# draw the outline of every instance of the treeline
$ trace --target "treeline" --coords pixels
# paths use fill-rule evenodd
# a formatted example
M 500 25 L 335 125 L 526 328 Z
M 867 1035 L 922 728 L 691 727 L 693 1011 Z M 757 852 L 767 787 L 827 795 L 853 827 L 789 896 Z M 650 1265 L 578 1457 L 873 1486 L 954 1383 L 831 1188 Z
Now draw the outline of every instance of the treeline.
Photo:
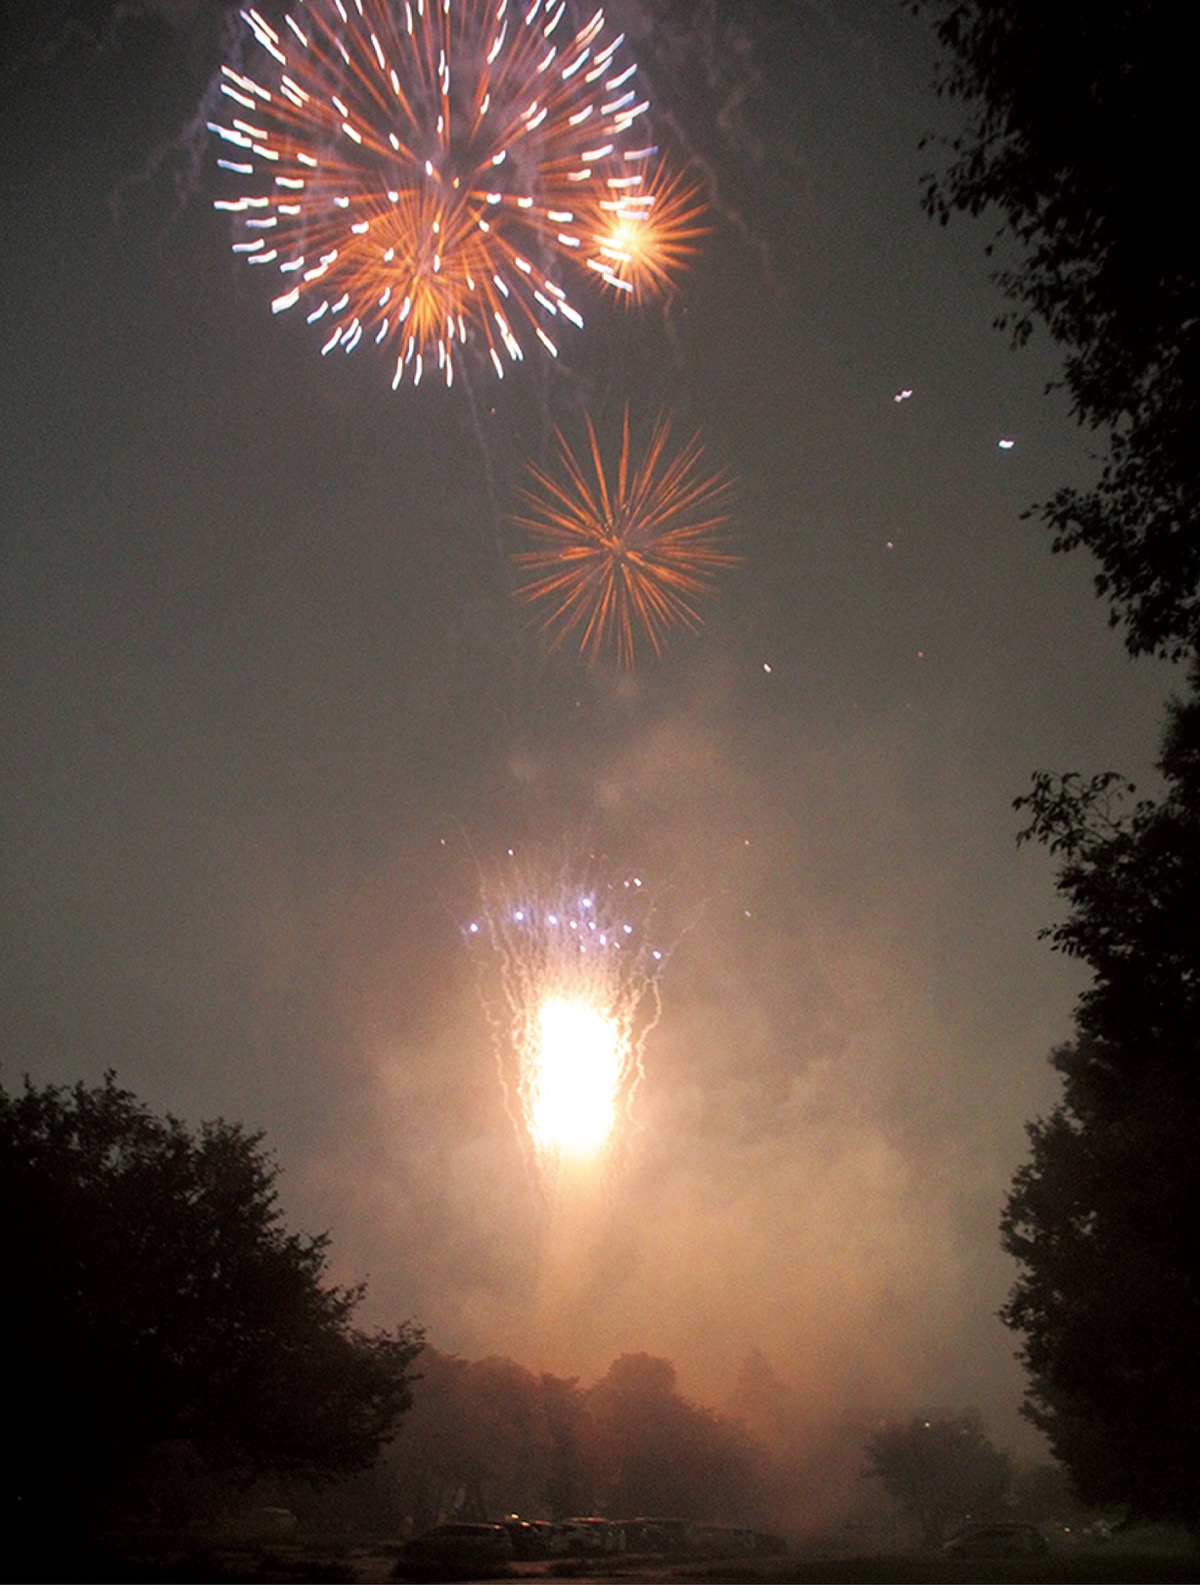
M 412 1406 L 372 1470 L 327 1490 L 289 1488 L 285 1498 L 304 1522 L 345 1523 L 371 1534 L 417 1533 L 447 1519 L 489 1521 L 508 1515 L 556 1519 L 595 1514 L 626 1516 L 657 1514 L 713 1523 L 758 1524 L 765 1521 L 767 1456 L 739 1423 L 682 1396 L 671 1362 L 642 1353 L 623 1354 L 594 1385 L 530 1370 L 508 1358 L 461 1359 L 427 1346 L 419 1361 Z
M 730 1414 L 699 1405 L 682 1394 L 671 1362 L 643 1353 L 622 1354 L 594 1384 L 533 1371 L 507 1358 L 466 1360 L 438 1350 L 410 1322 L 368 1333 L 355 1323 L 363 1291 L 327 1281 L 327 1241 L 288 1231 L 276 1200 L 277 1165 L 258 1135 L 221 1120 L 195 1128 L 153 1114 L 110 1075 L 98 1086 L 0 1088 L 0 1223 L 9 1296 L 0 1310 L 0 1352 L 7 1390 L 0 1442 L 7 1543 L 25 1577 L 42 1577 L 47 1552 L 87 1551 L 103 1535 L 214 1530 L 257 1514 L 315 1530 L 397 1539 L 446 1521 L 648 1515 L 753 1529 L 791 1528 L 799 1519 L 796 1494 L 836 1484 L 843 1504 L 863 1468 L 864 1430 L 819 1438 L 760 1355 L 747 1358 Z M 981 1501 L 976 1465 L 999 1468 L 976 1427 L 972 1470 L 960 1470 L 942 1508 L 952 1518 L 962 1490 Z M 914 1467 L 927 1485 L 929 1438 L 921 1438 Z M 884 1480 L 885 1489 L 907 1506 L 910 1492 Z M 746 1425 L 773 1441 L 768 1452 Z
M 626 1354 L 589 1388 L 497 1357 L 469 1362 L 434 1349 L 410 1322 L 368 1333 L 355 1323 L 364 1290 L 327 1281 L 327 1239 L 292 1233 L 284 1224 L 275 1188 L 279 1168 L 260 1135 L 220 1120 L 191 1129 L 176 1118 L 155 1116 L 109 1074 L 100 1086 L 0 1088 L 0 1226 L 9 1299 L 0 1309 L 0 1356 L 7 1379 L 6 1412 L 0 1419 L 0 1471 L 7 1536 L 18 1552 L 80 1541 L 112 1525 L 175 1527 L 220 1519 L 248 1501 L 384 1535 L 422 1529 L 448 1516 L 483 1519 L 514 1511 L 559 1518 L 581 1513 L 659 1513 L 712 1522 L 758 1520 L 763 1508 L 763 1454 L 739 1424 L 683 1397 L 668 1360 Z

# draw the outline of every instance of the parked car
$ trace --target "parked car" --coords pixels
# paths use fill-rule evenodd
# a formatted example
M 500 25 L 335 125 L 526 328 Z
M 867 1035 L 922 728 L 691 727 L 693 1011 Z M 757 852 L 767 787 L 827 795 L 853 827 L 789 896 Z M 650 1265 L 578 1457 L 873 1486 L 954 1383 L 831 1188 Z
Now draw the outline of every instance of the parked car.
M 511 1539 L 515 1557 L 521 1560 L 545 1558 L 562 1554 L 566 1549 L 565 1538 L 560 1535 L 558 1527 L 542 1521 L 524 1521 L 517 1518 L 504 1521 L 504 1527 Z
M 1033 1525 L 1021 1523 L 996 1523 L 969 1527 L 945 1542 L 942 1549 L 947 1555 L 966 1558 L 982 1558 L 1020 1556 L 1043 1556 L 1049 1551 L 1047 1540 Z
M 499 1524 L 453 1522 L 440 1525 L 414 1538 L 405 1548 L 402 1558 L 404 1564 L 442 1568 L 486 1568 L 511 1561 L 514 1556 L 513 1543 L 507 1530 Z
M 561 1527 L 565 1531 L 568 1541 L 568 1550 L 574 1554 L 586 1554 L 621 1551 L 625 1551 L 625 1536 L 622 1526 L 605 1518 L 593 1516 L 580 1516 L 567 1519 Z
M 671 1553 L 683 1554 L 696 1551 L 697 1525 L 683 1519 L 641 1516 L 623 1523 L 629 1550 L 652 1554 Z
M 755 1549 L 755 1535 L 751 1530 L 725 1525 L 703 1524 L 696 1527 L 695 1538 L 696 1549 L 706 1556 L 715 1557 L 734 1557 L 751 1555 Z

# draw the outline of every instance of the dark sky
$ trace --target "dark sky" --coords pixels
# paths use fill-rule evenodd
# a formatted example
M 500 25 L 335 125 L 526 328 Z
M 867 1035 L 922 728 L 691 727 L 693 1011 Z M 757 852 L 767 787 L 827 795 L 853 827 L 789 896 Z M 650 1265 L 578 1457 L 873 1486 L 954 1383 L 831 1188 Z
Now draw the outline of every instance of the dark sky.
M 203 100 L 236 27 L 221 7 L 182 3 L 43 7 L 22 20 L 3 68 L 3 501 L 4 1082 L 96 1080 L 107 1067 L 153 1107 L 263 1127 L 284 1168 L 283 1201 L 294 1224 L 332 1230 L 337 1275 L 370 1278 L 369 1320 L 421 1319 L 438 1347 L 593 1377 L 625 1349 L 669 1355 L 687 1392 L 719 1404 L 754 1346 L 797 1388 L 813 1421 L 934 1404 L 979 1404 L 1000 1439 L 1032 1445 L 1013 1417 L 1022 1381 L 995 1313 L 1012 1278 L 995 1227 L 1027 1119 L 1053 1102 L 1047 1050 L 1066 1035 L 1079 976 L 1035 937 L 1057 911 L 1047 856 L 1016 845 L 1012 802 L 1036 767 L 1148 772 L 1166 678 L 1126 660 L 1080 558 L 1058 559 L 1021 509 L 1088 471 L 1086 444 L 1045 385 L 1056 365 L 1044 345 L 1015 355 L 996 331 L 984 226 L 938 229 L 919 213 L 920 135 L 948 115 L 931 93 L 933 49 L 904 6 L 855 0 L 609 6 L 633 39 L 661 128 L 709 174 L 712 231 L 670 310 L 619 314 L 597 301 L 553 368 L 531 356 L 519 375 L 390 392 L 390 367 L 368 346 L 324 360 L 303 322 L 270 316 L 266 284 L 232 257 Z M 623 1165 L 603 1216 L 547 1229 L 504 1100 L 463 925 L 507 848 L 586 855 L 600 872 L 638 868 L 672 949 Z M 666 405 L 735 476 L 740 569 L 725 578 L 703 629 L 629 675 L 542 648 L 511 596 L 512 491 L 525 459 L 549 460 L 549 432 L 591 406 L 610 423 L 627 399 L 645 422 Z

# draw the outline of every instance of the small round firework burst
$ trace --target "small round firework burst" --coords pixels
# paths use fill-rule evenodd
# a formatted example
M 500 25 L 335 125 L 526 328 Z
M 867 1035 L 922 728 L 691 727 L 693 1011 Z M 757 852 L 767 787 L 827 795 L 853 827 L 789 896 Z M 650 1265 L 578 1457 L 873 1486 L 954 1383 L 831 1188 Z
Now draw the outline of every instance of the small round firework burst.
M 694 631 L 700 624 L 698 601 L 713 593 L 717 574 L 740 560 L 728 547 L 730 481 L 724 473 L 706 473 L 697 436 L 675 451 L 670 448 L 671 420 L 660 415 L 643 454 L 635 457 L 631 446 L 629 412 L 625 410 L 617 467 L 606 466 L 594 424 L 587 416 L 588 455 L 580 457 L 558 431 L 558 470 L 554 474 L 529 465 L 530 485 L 521 491 L 522 512 L 512 519 L 537 542 L 535 548 L 513 552 L 512 561 L 524 580 L 517 594 L 540 612 L 539 626 L 553 649 L 576 637 L 582 654 L 593 661 L 609 651 L 625 669 L 634 667 L 637 636 L 660 656 L 670 627 L 681 625 Z
M 704 221 L 705 202 L 701 185 L 685 171 L 674 171 L 661 163 L 648 171 L 633 190 L 589 195 L 585 221 L 591 252 L 587 263 L 627 304 L 668 296 L 676 290 L 678 277 L 697 253 L 699 240 L 709 230 Z

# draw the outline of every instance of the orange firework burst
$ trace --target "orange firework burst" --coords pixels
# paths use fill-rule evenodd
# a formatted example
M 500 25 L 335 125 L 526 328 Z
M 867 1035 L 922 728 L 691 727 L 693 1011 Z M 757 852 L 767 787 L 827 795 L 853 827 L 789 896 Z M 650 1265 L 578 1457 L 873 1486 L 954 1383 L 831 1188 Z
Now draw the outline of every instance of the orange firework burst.
M 729 479 L 722 473 L 708 474 L 701 468 L 703 453 L 697 436 L 675 451 L 669 451 L 670 419 L 659 416 L 644 454 L 635 462 L 631 454 L 629 414 L 626 408 L 616 473 L 606 471 L 593 421 L 586 418 L 591 468 L 578 458 L 560 431 L 557 435 L 560 471 L 557 478 L 530 464 L 529 473 L 535 487 L 520 492 L 525 512 L 512 520 L 540 542 L 536 548 L 513 553 L 514 564 L 529 575 L 518 594 L 544 612 L 540 626 L 556 649 L 570 636 L 579 636 L 581 653 L 594 660 L 607 648 L 614 649 L 619 663 L 631 669 L 635 658 L 635 633 L 640 633 L 657 655 L 662 653 L 666 632 L 678 623 L 694 631 L 699 626 L 698 601 L 712 592 L 717 574 L 740 559 L 727 549 Z
M 635 193 L 654 148 L 638 144 L 647 101 L 635 89 L 635 65 L 620 58 L 623 36 L 608 36 L 602 10 L 573 31 L 564 0 L 301 0 L 277 30 L 252 8 L 242 12 L 259 50 L 254 71 L 222 67 L 221 90 L 233 106 L 228 123 L 209 126 L 231 149 L 218 165 L 246 182 L 242 196 L 217 202 L 238 219 L 234 252 L 281 275 L 274 312 L 299 308 L 323 335 L 322 351 L 352 350 L 365 336 L 395 351 L 394 385 L 434 365 L 450 384 L 458 351 L 471 339 L 489 354 L 499 374 L 520 357 L 529 332 L 555 354 L 558 323 L 583 323 L 552 271 L 594 265 L 598 243 L 586 218 L 598 193 Z
M 612 186 L 593 203 L 588 213 L 589 242 L 593 251 L 587 263 L 628 302 L 668 295 L 675 287 L 675 279 L 697 252 L 697 241 L 709 229 L 703 224 L 704 200 L 701 185 L 683 172 L 675 172 L 661 165 L 620 189 Z

